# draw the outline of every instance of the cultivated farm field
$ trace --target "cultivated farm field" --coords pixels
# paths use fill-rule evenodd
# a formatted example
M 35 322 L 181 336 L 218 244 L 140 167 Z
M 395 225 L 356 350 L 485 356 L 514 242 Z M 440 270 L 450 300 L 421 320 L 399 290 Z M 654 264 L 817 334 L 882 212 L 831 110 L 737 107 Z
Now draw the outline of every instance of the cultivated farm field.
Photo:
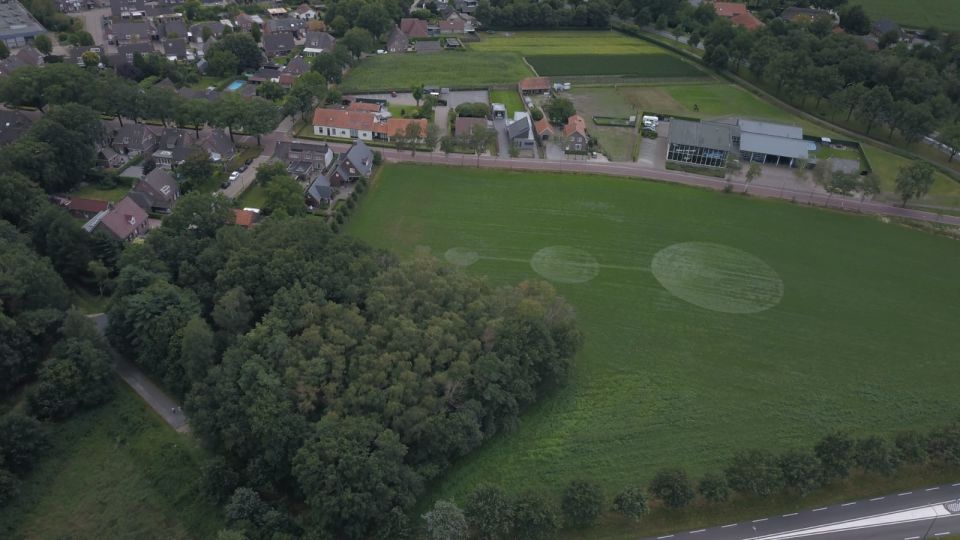
M 658 54 L 626 55 L 621 54 L 596 56 L 579 54 L 559 55 L 530 55 L 525 58 L 541 76 L 598 76 L 621 75 L 631 77 L 666 78 L 679 77 L 698 77 L 704 73 L 692 64 L 679 60 L 675 56 L 665 53 Z
M 127 538 L 169 540 L 211 538 L 224 526 L 221 510 L 203 497 L 200 486 L 200 462 L 209 456 L 190 436 L 174 432 L 124 384 L 117 381 L 117 394 L 112 401 L 94 410 L 81 413 L 68 422 L 51 427 L 53 450 L 39 460 L 36 469 L 24 478 L 19 496 L 0 511 L 0 538 Z
M 932 26 L 936 26 L 942 30 L 953 31 L 960 31 L 960 10 L 955 0 L 918 0 L 907 2 L 900 0 L 860 0 L 856 3 L 862 4 L 872 19 L 887 17 L 903 25 L 923 29 Z
M 960 298 L 956 282 L 960 260 L 955 241 L 868 218 L 666 184 L 596 176 L 388 164 L 347 226 L 348 233 L 405 257 L 424 248 L 498 284 L 548 278 L 575 306 L 586 341 L 568 383 L 523 415 L 519 429 L 496 438 L 461 462 L 435 486 L 432 495 L 459 499 L 479 481 L 497 482 L 509 490 L 542 489 L 554 495 L 573 477 L 600 481 L 608 494 L 626 485 L 644 483 L 662 466 L 684 466 L 695 476 L 715 468 L 737 450 L 748 448 L 786 449 L 808 445 L 832 429 L 847 429 L 858 435 L 927 427 L 950 419 L 960 367 L 955 361 Z
M 519 54 L 507 52 L 497 53 L 481 53 L 469 51 L 446 51 L 432 54 L 417 54 L 413 53 L 380 55 L 367 58 L 349 70 L 339 87 L 344 93 L 387 91 L 391 90 L 406 91 L 419 84 L 444 86 L 456 89 L 473 88 L 484 88 L 491 85 L 516 84 L 520 79 L 532 76 L 532 72 L 524 63 Z

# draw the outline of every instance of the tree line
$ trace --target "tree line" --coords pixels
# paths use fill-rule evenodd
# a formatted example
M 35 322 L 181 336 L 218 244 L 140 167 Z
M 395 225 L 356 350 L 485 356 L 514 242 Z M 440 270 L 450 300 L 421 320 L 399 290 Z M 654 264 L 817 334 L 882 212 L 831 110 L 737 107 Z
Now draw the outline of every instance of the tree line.
M 745 450 L 734 455 L 721 472 L 705 473 L 695 484 L 681 467 L 658 470 L 646 487 L 630 485 L 620 490 L 608 501 L 598 483 L 585 480 L 573 480 L 564 487 L 558 506 L 534 492 L 527 491 L 511 497 L 495 484 L 482 483 L 464 498 L 462 508 L 452 501 L 439 499 L 428 513 L 423 514 L 421 525 L 431 540 L 455 540 L 473 538 L 487 540 L 518 538 L 540 539 L 553 537 L 560 528 L 579 529 L 595 526 L 603 512 L 612 512 L 632 521 L 640 521 L 654 502 L 667 509 L 681 509 L 693 504 L 699 498 L 706 504 L 726 503 L 735 494 L 745 498 L 764 498 L 780 494 L 802 497 L 816 490 L 842 481 L 855 472 L 892 476 L 903 466 L 960 466 L 960 419 L 926 432 L 906 431 L 896 434 L 892 440 L 877 436 L 854 438 L 842 431 L 831 433 L 816 443 L 812 449 L 792 450 L 779 454 L 763 450 Z
M 143 243 L 127 247 L 121 259 L 107 333 L 115 346 L 185 400 L 193 429 L 224 459 L 210 464 L 205 482 L 212 498 L 224 503 L 231 528 L 253 538 L 266 538 L 278 530 L 359 538 L 393 538 L 411 526 L 404 518 L 426 483 L 495 434 L 515 427 L 520 411 L 564 378 L 581 340 L 572 309 L 547 283 L 533 282 L 498 289 L 425 256 L 401 263 L 390 255 L 333 232 L 317 217 L 290 218 L 274 215 L 250 232 L 230 225 L 231 209 L 223 198 L 193 192 L 181 199 L 175 211 Z M 294 516 L 283 511 L 288 505 L 305 508 Z

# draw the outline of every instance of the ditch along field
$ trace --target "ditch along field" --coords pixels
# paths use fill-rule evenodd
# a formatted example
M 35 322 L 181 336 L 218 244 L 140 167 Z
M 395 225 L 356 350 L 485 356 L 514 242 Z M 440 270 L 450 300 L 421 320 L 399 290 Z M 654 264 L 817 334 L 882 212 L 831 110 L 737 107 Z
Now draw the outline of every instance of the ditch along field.
M 539 75 L 581 77 L 588 76 L 617 76 L 649 78 L 702 77 L 705 73 L 694 65 L 663 49 L 647 42 L 612 31 L 560 31 L 552 32 L 503 32 L 493 35 L 484 36 L 480 42 L 468 45 L 472 51 L 505 53 L 510 52 L 522 54 Z
M 960 262 L 956 241 L 869 218 L 667 184 L 598 176 L 403 165 L 386 165 L 346 229 L 348 233 L 404 257 L 422 248 L 496 284 L 513 284 L 526 279 L 549 279 L 576 309 L 586 339 L 568 383 L 523 414 L 518 430 L 497 437 L 460 463 L 435 486 L 429 497 L 462 497 L 481 480 L 497 483 L 512 491 L 535 489 L 557 496 L 568 480 L 586 477 L 602 484 L 608 497 L 626 485 L 644 484 L 661 467 L 682 466 L 695 476 L 718 468 L 732 453 L 745 448 L 780 450 L 809 445 L 832 429 L 847 429 L 858 435 L 927 427 L 950 419 L 955 409 L 960 295 L 956 283 Z
M 855 3 L 861 4 L 867 11 L 872 20 L 885 17 L 912 28 L 925 29 L 931 26 L 935 26 L 941 30 L 952 31 L 960 31 L 960 10 L 955 0 L 916 0 L 908 2 L 901 0 L 859 0 Z
M 174 432 L 124 384 L 118 381 L 114 401 L 55 425 L 51 428 L 53 449 L 41 458 L 35 470 L 23 479 L 18 497 L 0 511 L 0 538 L 145 539 L 171 540 L 211 538 L 224 526 L 221 509 L 204 499 L 200 492 L 200 463 L 207 455 L 191 437 Z

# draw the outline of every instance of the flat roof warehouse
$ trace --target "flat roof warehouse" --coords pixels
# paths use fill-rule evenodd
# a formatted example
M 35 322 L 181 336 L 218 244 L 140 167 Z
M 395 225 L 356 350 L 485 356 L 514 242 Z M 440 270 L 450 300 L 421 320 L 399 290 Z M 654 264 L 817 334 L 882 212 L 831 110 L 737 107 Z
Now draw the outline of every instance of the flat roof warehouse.
M 36 36 L 47 31 L 39 24 L 17 0 L 0 0 L 0 37 L 9 49 L 23 47 Z
M 691 121 L 675 119 L 670 122 L 668 160 L 717 167 L 723 167 L 729 153 L 737 151 L 741 159 L 749 162 L 772 163 L 794 166 L 797 160 L 806 160 L 816 145 L 803 139 L 802 129 L 797 126 L 739 119 L 734 122 Z

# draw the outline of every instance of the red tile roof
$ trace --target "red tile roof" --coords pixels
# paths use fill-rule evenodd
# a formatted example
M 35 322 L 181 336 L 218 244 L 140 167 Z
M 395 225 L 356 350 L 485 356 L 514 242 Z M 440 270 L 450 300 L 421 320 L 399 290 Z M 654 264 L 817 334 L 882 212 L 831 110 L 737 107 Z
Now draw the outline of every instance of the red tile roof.
M 104 201 L 80 198 L 70 198 L 65 206 L 69 210 L 91 213 L 98 213 L 109 208 L 109 202 Z
M 246 228 L 252 227 L 258 215 L 256 212 L 240 209 L 234 209 L 234 221 L 236 225 Z
M 520 81 L 519 88 L 522 91 L 548 91 L 550 88 L 550 79 L 547 77 L 532 77 L 530 78 L 526 78 Z
M 475 125 L 487 126 L 487 120 L 484 118 L 462 117 L 457 117 L 455 124 L 455 135 L 462 137 L 470 135 Z
M 412 124 L 420 124 L 420 129 L 421 137 L 426 133 L 428 122 L 426 119 L 412 119 L 390 118 L 384 123 L 378 123 L 376 131 L 381 133 L 385 133 L 389 138 L 398 135 L 403 135 L 408 126 Z
M 400 29 L 408 38 L 423 38 L 428 37 L 428 25 L 426 21 L 415 18 L 402 18 L 400 22 Z
M 380 112 L 381 108 L 380 104 L 376 103 L 371 103 L 355 101 L 348 106 L 348 110 L 358 111 L 375 112 Z
M 458 20 L 443 20 L 438 23 L 439 28 L 441 32 L 463 33 L 465 29 L 465 21 L 457 19 Z
M 585 137 L 586 137 L 585 119 L 578 115 L 573 115 L 568 118 L 567 123 L 564 128 L 564 134 L 568 137 L 574 133 L 578 133 Z
M 545 116 L 539 120 L 534 123 L 534 128 L 537 134 L 542 136 L 544 133 L 553 134 L 554 130 Z
M 733 2 L 714 2 L 713 5 L 717 15 L 728 19 L 735 25 L 743 27 L 749 30 L 752 30 L 763 26 L 763 22 L 756 18 L 747 8 L 745 4 Z
M 312 125 L 334 127 L 344 129 L 352 129 L 368 131 L 374 131 L 375 119 L 373 113 L 362 111 L 353 111 L 341 109 L 334 109 L 318 108 L 315 112 Z

